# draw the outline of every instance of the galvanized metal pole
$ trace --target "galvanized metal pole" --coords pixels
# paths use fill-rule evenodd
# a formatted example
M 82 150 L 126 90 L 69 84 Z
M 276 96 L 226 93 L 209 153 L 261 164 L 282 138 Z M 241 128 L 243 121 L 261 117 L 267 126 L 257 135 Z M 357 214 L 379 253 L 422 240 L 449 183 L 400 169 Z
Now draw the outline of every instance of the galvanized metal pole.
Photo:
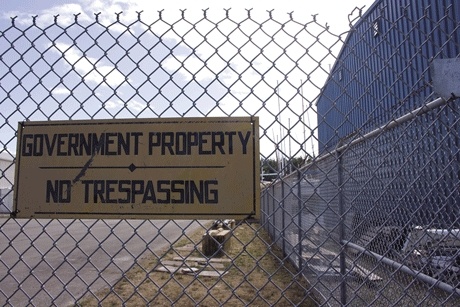
M 282 230 L 281 237 L 283 238 L 282 243 L 282 247 L 283 253 L 285 256 L 286 252 L 286 249 L 285 244 L 286 240 L 285 235 L 285 212 L 286 208 L 284 199 L 285 197 L 285 192 L 284 181 L 282 181 L 282 201 L 283 199 L 282 206 L 282 218 L 281 227 L 282 225 L 281 232 Z
M 340 285 L 340 298 L 342 306 L 345 306 L 347 303 L 347 295 L 346 272 L 346 255 L 345 250 L 346 246 L 342 242 L 345 238 L 345 215 L 343 193 L 343 173 L 342 156 L 340 151 L 337 151 L 337 175 L 338 197 L 338 203 L 339 225 L 339 232 L 340 252 L 339 256 L 341 280 Z
M 273 219 L 273 237 L 276 238 L 276 231 L 277 227 L 276 225 L 277 221 L 276 216 L 276 212 L 279 207 L 281 202 L 279 196 L 277 196 L 279 197 L 274 199 L 272 215 Z M 274 188 L 274 195 L 276 196 L 275 192 L 276 192 Z M 281 180 L 281 184 L 282 186 L 282 182 Z
M 272 236 L 273 237 L 275 237 L 275 219 L 274 215 L 275 209 L 276 198 L 275 191 L 275 185 L 273 185 L 273 189 L 272 196 L 273 194 L 272 210 L 270 216 L 271 214 L 271 218 L 270 218 L 273 231 Z
M 403 124 L 408 122 L 413 119 L 430 111 L 445 105 L 450 101 L 442 98 L 438 98 L 398 118 L 392 120 L 376 129 L 373 130 L 363 135 L 357 137 L 348 143 L 342 144 L 339 143 L 336 149 L 332 151 L 326 153 L 314 160 L 317 163 L 329 157 L 344 151 L 352 146 L 379 135 L 386 131 Z
M 270 192 L 269 188 L 265 188 L 264 195 L 264 199 L 263 204 L 261 210 L 264 210 L 261 212 L 262 224 L 263 225 L 267 225 L 267 216 L 269 200 L 269 195 L 270 197 L 269 190 Z
M 349 247 L 374 258 L 380 262 L 390 266 L 400 271 L 412 276 L 416 279 L 420 280 L 430 285 L 438 287 L 440 289 L 449 293 L 454 293 L 460 296 L 460 289 L 459 289 L 437 279 L 425 274 L 422 272 L 393 260 L 389 258 L 376 253 L 369 250 L 351 242 L 346 241 L 342 241 L 342 245 Z
M 297 188 L 298 196 L 298 246 L 299 252 L 298 250 L 299 258 L 299 271 L 301 271 L 303 267 L 302 256 L 302 237 L 303 233 L 302 228 L 302 208 L 301 187 L 301 180 L 302 176 L 301 175 L 301 171 L 297 171 L 297 184 L 298 190 Z

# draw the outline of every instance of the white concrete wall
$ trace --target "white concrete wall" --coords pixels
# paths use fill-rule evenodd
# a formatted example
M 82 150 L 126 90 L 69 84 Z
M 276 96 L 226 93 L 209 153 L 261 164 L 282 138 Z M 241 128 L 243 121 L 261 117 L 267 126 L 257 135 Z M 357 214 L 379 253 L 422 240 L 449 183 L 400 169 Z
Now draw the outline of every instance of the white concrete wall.
M 13 191 L 10 189 L 0 189 L 0 214 L 8 214 L 12 212 L 13 204 Z
M 11 189 L 14 182 L 14 177 L 15 173 L 13 161 L 13 158 L 8 152 L 4 151 L 0 153 L 0 189 L 4 189 L 6 188 Z
M 13 205 L 13 193 L 12 189 L 14 182 L 15 169 L 13 161 L 13 158 L 8 152 L 4 151 L 0 153 L 0 214 L 6 213 L 10 213 L 12 209 Z

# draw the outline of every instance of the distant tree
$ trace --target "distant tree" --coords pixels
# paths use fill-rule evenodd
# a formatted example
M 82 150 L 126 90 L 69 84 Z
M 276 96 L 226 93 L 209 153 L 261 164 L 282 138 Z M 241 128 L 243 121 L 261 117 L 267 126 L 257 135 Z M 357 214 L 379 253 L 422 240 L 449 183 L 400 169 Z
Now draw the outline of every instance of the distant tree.
M 261 179 L 265 181 L 271 181 L 275 179 L 278 175 L 277 174 L 279 170 L 278 169 L 278 163 L 276 160 L 272 159 L 261 159 L 261 166 L 263 174 L 271 174 L 276 173 L 276 175 L 264 175 Z
M 294 166 L 296 170 L 297 169 L 303 166 L 305 159 L 302 157 L 294 157 L 296 158 L 292 158 L 291 162 L 293 166 Z
M 291 173 L 294 172 L 302 167 L 306 164 L 312 161 L 312 160 L 311 156 L 308 155 L 304 157 L 294 157 L 289 160 L 285 159 L 284 166 L 285 164 L 285 169 L 287 173 Z
M 304 157 L 294 157 L 290 159 L 284 158 L 283 161 L 283 170 L 280 170 L 280 164 L 277 160 L 273 159 L 261 159 L 261 166 L 263 174 L 271 174 L 269 175 L 264 175 L 262 179 L 266 181 L 271 181 L 275 179 L 280 176 L 286 175 L 290 173 L 294 172 L 303 166 L 307 163 L 311 161 L 311 157 L 309 156 Z

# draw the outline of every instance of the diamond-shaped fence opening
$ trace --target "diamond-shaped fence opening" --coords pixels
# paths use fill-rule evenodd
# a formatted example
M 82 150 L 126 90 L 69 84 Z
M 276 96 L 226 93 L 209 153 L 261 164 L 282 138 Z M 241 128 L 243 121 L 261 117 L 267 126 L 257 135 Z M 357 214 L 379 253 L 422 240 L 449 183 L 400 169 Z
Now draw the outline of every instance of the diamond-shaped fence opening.
M 68 23 L 57 16 L 48 25 L 40 25 L 36 16 L 27 22 L 14 18 L 0 33 L 0 213 L 0 302 L 4 305 L 125 305 L 302 305 L 459 305 L 460 279 L 459 101 L 455 94 L 443 98 L 436 90 L 432 59 L 457 59 L 460 55 L 460 5 L 455 1 L 404 1 L 400 2 L 377 1 L 363 14 L 349 15 L 350 30 L 339 34 L 316 17 L 291 14 L 279 18 L 271 10 L 262 17 L 250 9 L 241 16 L 228 9 L 215 16 L 205 9 L 199 17 L 182 10 L 179 17 L 169 17 L 162 10 L 155 17 L 140 13 L 132 20 L 118 12 L 111 21 L 97 13 L 92 21 L 75 14 Z M 13 212 L 18 121 L 188 117 L 215 117 L 258 116 L 260 124 L 259 132 L 261 187 L 259 220 L 141 220 L 119 219 L 10 219 Z M 128 162 L 127 171 L 132 174 L 142 165 Z M 217 231 L 223 236 L 210 236 Z

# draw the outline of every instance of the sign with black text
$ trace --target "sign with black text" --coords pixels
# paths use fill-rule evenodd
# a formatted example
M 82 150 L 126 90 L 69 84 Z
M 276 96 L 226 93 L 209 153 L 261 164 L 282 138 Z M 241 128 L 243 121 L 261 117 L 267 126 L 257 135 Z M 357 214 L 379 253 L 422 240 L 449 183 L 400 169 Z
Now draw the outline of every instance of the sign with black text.
M 16 167 L 14 216 L 20 218 L 135 218 L 141 219 L 154 218 L 170 219 L 241 218 L 258 216 L 260 186 L 258 118 L 254 117 L 219 118 L 209 117 L 205 118 L 187 118 L 115 120 L 61 121 L 26 122 L 19 123 Z

